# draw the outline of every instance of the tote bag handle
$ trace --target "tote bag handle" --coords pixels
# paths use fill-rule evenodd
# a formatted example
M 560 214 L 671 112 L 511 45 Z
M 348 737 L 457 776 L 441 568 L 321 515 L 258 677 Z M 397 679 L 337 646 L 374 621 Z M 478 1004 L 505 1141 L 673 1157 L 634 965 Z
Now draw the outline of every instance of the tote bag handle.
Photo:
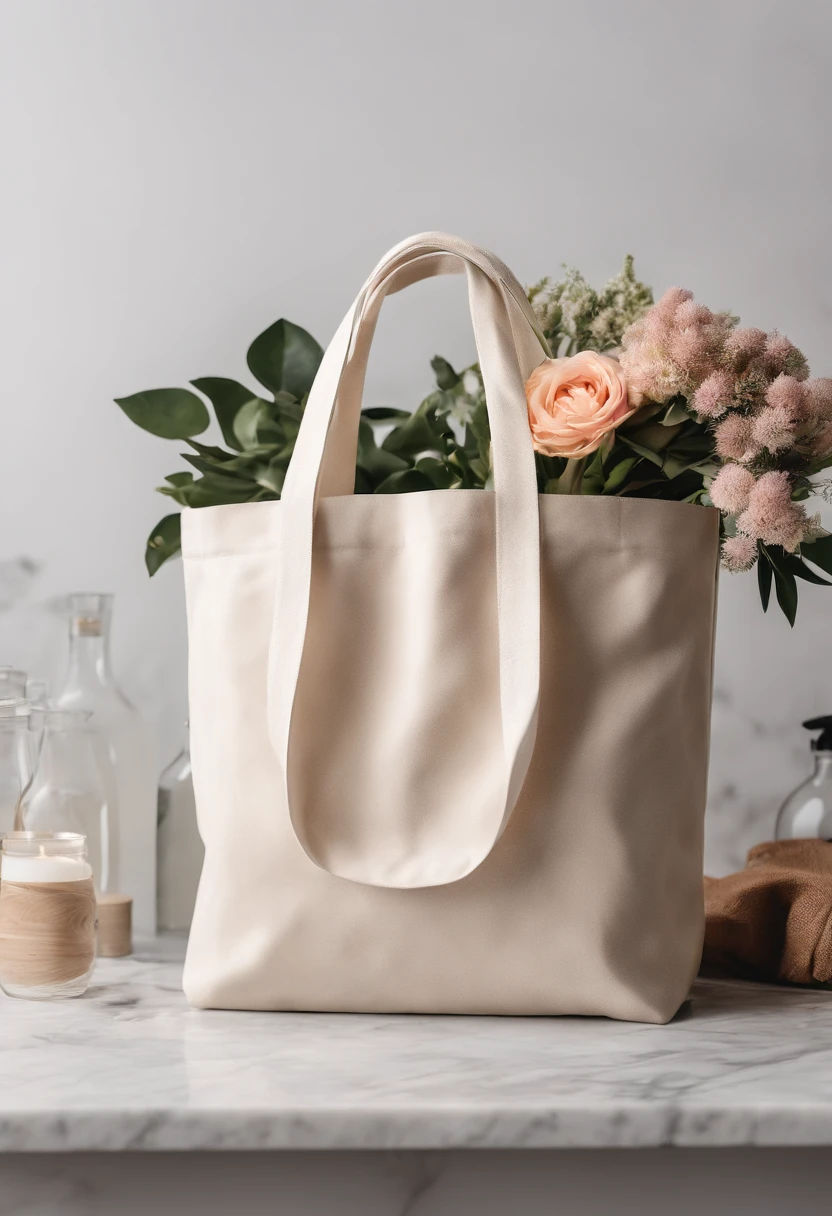
M 539 695 L 540 625 L 539 518 L 535 464 L 525 402 L 524 380 L 548 352 L 523 290 L 509 270 L 493 255 L 461 239 L 439 233 L 427 233 L 409 239 L 389 252 L 368 279 L 326 350 L 311 391 L 285 482 L 280 507 L 280 554 L 268 672 L 268 709 L 270 737 L 281 765 L 292 826 L 302 846 L 315 863 L 337 875 L 373 885 L 420 887 L 457 881 L 480 865 L 505 829 L 526 775 L 535 741 Z M 498 813 L 484 814 L 464 857 L 439 856 L 411 859 L 402 882 L 375 874 L 372 857 L 357 859 L 347 872 L 335 867 L 308 838 L 293 792 L 300 775 L 293 770 L 293 712 L 305 642 L 310 601 L 314 523 L 320 497 L 352 492 L 362 388 L 369 348 L 382 300 L 388 294 L 429 275 L 466 272 L 472 321 L 486 392 L 492 438 L 495 509 L 495 553 L 500 699 L 504 760 Z

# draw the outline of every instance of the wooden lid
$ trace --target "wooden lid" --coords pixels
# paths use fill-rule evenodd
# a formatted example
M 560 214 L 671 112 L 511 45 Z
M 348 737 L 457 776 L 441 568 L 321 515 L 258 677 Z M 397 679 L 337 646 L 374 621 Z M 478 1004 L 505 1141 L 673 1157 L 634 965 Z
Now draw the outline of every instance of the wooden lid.
M 103 957 L 123 957 L 132 954 L 132 897 L 119 894 L 101 894 L 98 899 L 98 956 Z

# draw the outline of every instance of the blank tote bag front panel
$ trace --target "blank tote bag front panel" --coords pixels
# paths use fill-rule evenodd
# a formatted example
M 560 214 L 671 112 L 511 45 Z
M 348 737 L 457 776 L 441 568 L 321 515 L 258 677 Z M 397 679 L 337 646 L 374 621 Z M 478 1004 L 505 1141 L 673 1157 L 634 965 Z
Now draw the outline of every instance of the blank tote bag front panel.
M 699 963 L 703 929 L 702 856 L 715 614 L 718 520 L 715 510 L 676 502 L 616 497 L 538 496 L 523 382 L 547 353 L 522 288 L 498 258 L 457 238 L 431 232 L 392 249 L 370 276 L 327 350 L 307 406 L 281 501 L 185 510 L 183 532 L 190 654 L 190 721 L 198 822 L 207 850 L 185 968 L 185 991 L 193 1005 L 237 1009 L 599 1015 L 664 1023 L 684 1000 Z M 383 297 L 429 275 L 465 272 L 491 421 L 494 491 L 452 490 L 396 495 L 353 495 L 356 438 L 368 352 Z

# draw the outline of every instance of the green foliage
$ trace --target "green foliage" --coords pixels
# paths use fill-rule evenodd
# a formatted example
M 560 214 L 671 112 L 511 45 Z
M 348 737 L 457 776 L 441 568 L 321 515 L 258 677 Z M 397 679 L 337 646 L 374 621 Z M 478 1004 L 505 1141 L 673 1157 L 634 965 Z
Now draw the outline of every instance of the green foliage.
M 249 368 L 258 381 L 274 394 L 287 393 L 299 400 L 308 394 L 323 355 L 323 350 L 314 338 L 303 329 L 284 319 L 280 319 L 255 339 L 248 351 L 247 360 Z
M 162 518 L 152 530 L 147 542 L 145 561 L 149 575 L 153 575 L 165 561 L 179 553 L 181 549 L 180 522 L 181 518 L 179 513 L 173 513 Z
M 137 393 L 115 401 L 132 422 L 154 435 L 168 439 L 185 439 L 201 433 L 208 427 L 210 420 L 206 406 L 200 398 L 187 390 L 179 388 L 164 388 Z
M 279 499 L 309 393 L 323 354 L 320 345 L 302 328 L 282 318 L 259 335 L 250 346 L 246 362 L 261 387 L 255 390 L 225 377 L 202 377 L 190 383 L 211 404 L 225 446 L 201 444 L 195 437 L 207 429 L 210 417 L 203 398 L 186 389 L 154 389 L 117 400 L 132 422 L 160 437 L 185 440 L 189 450 L 181 454 L 192 470 L 170 474 L 158 491 L 181 506 L 198 507 Z M 491 439 L 482 374 L 477 363 L 459 372 L 440 354 L 430 361 L 437 385 L 413 412 L 387 406 L 364 409 L 359 425 L 355 493 L 411 493 L 435 489 L 488 488 L 492 485 Z M 676 397 L 665 405 L 646 404 L 589 456 L 577 461 L 535 454 L 539 492 L 648 497 L 709 504 L 708 487 L 719 469 L 714 461 L 712 432 L 690 412 L 683 397 Z M 576 270 L 568 269 L 560 281 L 543 280 L 528 292 L 554 355 L 571 355 L 580 350 L 615 351 L 626 328 L 654 302 L 650 288 L 635 278 L 632 257 L 626 257 L 621 273 L 596 292 Z M 793 625 L 797 604 L 797 579 L 829 586 L 813 567 L 832 576 L 832 536 L 820 536 L 794 554 L 760 544 L 757 574 L 762 605 L 767 610 L 773 588 L 781 609 Z M 151 575 L 180 551 L 179 514 L 165 515 L 148 538 L 145 562 Z M 808 482 L 798 490 L 806 496 L 815 488 Z

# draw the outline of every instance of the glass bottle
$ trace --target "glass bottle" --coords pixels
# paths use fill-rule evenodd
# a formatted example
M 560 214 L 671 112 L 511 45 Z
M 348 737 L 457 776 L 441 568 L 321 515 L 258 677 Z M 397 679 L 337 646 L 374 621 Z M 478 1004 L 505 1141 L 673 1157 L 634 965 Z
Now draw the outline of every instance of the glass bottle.
M 109 812 L 110 868 L 108 876 L 110 891 L 132 896 L 136 923 L 140 931 L 152 933 L 155 929 L 155 768 L 151 735 L 140 714 L 118 687 L 111 667 L 109 642 L 113 595 L 95 593 L 70 595 L 70 647 L 68 673 L 55 703 L 58 708 L 91 710 L 90 729 L 96 734 L 98 748 L 108 754 L 110 767 L 102 759 L 101 770 L 112 774 L 112 783 L 106 794 Z
M 21 798 L 32 776 L 32 756 L 29 726 L 29 706 L 23 698 L 0 699 L 0 835 L 14 831 Z
M 110 810 L 108 800 L 108 788 L 114 784 L 108 756 L 102 754 L 96 734 L 87 728 L 91 716 L 90 711 L 46 708 L 36 715 L 42 718 L 41 741 L 37 766 L 33 776 L 21 799 L 21 830 L 43 833 L 76 833 L 86 837 L 87 854 L 97 892 L 104 893 L 110 891 Z
M 775 830 L 775 839 L 813 838 L 832 841 L 832 715 L 807 720 L 803 724 L 805 729 L 821 732 L 820 736 L 810 743 L 814 758 L 814 772 L 785 800 L 778 813 Z
M 0 666 L 0 700 L 15 699 L 24 699 L 26 694 L 27 673 L 9 666 Z
M 190 927 L 204 854 L 204 848 L 197 826 L 189 744 L 186 736 L 184 748 L 160 776 L 158 796 L 157 843 L 157 922 L 159 930 L 186 930 Z

